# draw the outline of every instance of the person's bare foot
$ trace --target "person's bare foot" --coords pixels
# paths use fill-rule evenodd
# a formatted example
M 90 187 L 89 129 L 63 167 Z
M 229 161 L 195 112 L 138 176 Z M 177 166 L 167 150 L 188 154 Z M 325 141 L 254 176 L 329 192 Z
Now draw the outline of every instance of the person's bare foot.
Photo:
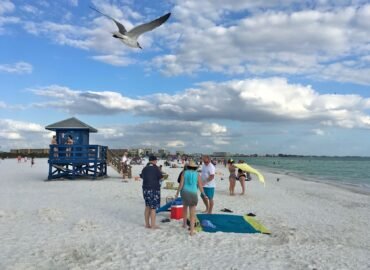
M 150 225 L 145 225 L 145 228 L 150 229 L 151 228 Z
M 190 231 L 189 234 L 191 236 L 195 235 L 195 231 Z
M 151 229 L 159 229 L 161 228 L 157 225 L 153 225 L 155 226 L 151 226 Z
M 206 213 L 204 214 L 208 213 L 208 210 L 204 210 L 204 211 L 201 212 L 204 213 Z

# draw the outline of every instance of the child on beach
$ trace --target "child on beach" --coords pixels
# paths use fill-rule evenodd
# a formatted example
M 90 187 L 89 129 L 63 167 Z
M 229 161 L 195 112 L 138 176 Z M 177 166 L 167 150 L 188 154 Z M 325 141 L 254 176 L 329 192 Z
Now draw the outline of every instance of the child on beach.
M 176 199 L 181 191 L 181 196 L 183 203 L 183 227 L 186 228 L 187 222 L 188 211 L 189 209 L 190 221 L 190 235 L 194 235 L 195 231 L 194 232 L 195 222 L 195 212 L 198 201 L 197 191 L 198 187 L 204 197 L 207 198 L 207 197 L 204 193 L 200 175 L 197 171 L 198 167 L 192 159 L 188 164 L 187 168 L 181 176 L 180 184 L 176 193 L 175 197 Z

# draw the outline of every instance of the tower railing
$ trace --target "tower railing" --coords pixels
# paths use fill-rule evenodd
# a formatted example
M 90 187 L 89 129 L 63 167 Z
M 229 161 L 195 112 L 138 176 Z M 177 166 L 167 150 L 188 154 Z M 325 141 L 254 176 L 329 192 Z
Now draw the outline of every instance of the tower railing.
M 107 168 L 107 146 L 95 145 L 50 145 L 49 154 L 49 171 L 48 180 L 64 178 L 75 179 L 76 177 L 97 179 L 95 178 L 106 176 Z

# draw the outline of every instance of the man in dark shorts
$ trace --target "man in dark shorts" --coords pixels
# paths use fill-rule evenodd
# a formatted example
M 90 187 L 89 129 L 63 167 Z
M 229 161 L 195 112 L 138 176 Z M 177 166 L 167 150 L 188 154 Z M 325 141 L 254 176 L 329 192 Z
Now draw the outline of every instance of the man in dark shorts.
M 143 180 L 143 184 L 142 187 L 143 191 L 143 195 L 145 202 L 145 213 L 144 211 L 145 219 L 145 227 L 155 229 L 159 227 L 156 224 L 156 209 L 160 207 L 160 182 L 163 177 L 162 173 L 157 166 L 157 158 L 154 156 L 149 156 L 149 163 L 144 167 L 140 176 Z

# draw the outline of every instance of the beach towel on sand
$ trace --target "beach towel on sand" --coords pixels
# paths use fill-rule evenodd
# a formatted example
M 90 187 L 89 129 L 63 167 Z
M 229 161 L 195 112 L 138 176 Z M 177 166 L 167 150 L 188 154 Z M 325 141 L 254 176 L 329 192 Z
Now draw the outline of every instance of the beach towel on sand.
M 174 200 L 167 203 L 161 207 L 156 210 L 156 214 L 157 213 L 165 211 L 170 211 L 172 205 L 182 205 L 182 201 L 181 197 L 179 197 Z
M 258 233 L 271 234 L 268 230 L 256 220 L 253 217 L 236 215 L 222 214 L 196 214 L 200 224 L 199 231 L 203 231 L 212 233 L 217 232 L 247 233 Z M 211 224 L 214 226 L 204 226 L 201 224 Z

